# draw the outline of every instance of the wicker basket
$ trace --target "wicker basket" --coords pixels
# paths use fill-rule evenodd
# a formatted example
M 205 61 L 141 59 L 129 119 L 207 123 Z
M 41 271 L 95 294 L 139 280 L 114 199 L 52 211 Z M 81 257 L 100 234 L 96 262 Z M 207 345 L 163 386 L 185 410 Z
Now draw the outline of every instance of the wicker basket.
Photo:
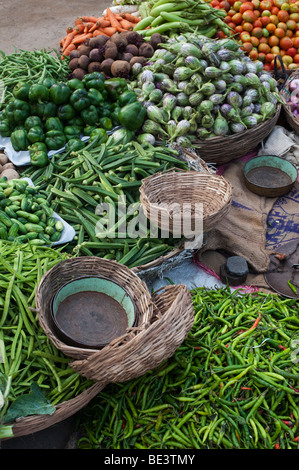
M 185 285 L 171 285 L 164 288 L 164 292 L 157 291 L 152 298 L 155 306 L 152 318 L 136 329 L 134 335 L 125 335 L 92 355 L 85 359 L 72 361 L 69 365 L 83 376 L 93 380 L 113 383 L 126 381 L 138 377 L 159 366 L 162 362 L 171 357 L 187 336 L 193 324 L 194 318 L 194 311 L 191 294 Z
M 275 126 L 279 117 L 281 110 L 281 106 L 279 103 L 275 114 L 272 118 L 254 127 L 243 132 L 223 137 L 213 137 L 202 141 L 198 140 L 193 142 L 197 147 L 197 153 L 204 161 L 218 166 L 229 162 L 243 156 L 252 151 L 269 135 Z
M 107 384 L 98 382 L 93 385 L 77 396 L 56 406 L 56 411 L 51 415 L 35 415 L 17 419 L 15 423 L 13 423 L 13 430 L 14 438 L 20 437 L 35 433 L 61 422 L 77 413 L 77 412 L 83 408 L 95 397 L 100 393 Z
M 37 288 L 35 296 L 36 308 L 40 324 L 46 334 L 55 346 L 67 356 L 78 359 L 82 359 L 95 353 L 98 350 L 79 348 L 66 344 L 57 337 L 54 326 L 51 320 L 51 302 L 53 297 L 60 288 L 67 282 L 82 276 L 103 276 L 117 283 L 126 290 L 134 303 L 136 314 L 138 318 L 136 326 L 150 320 L 153 312 L 153 305 L 151 297 L 146 284 L 133 272 L 126 267 L 114 261 L 91 256 L 85 256 L 65 260 L 59 263 L 49 270 L 42 278 Z
M 289 89 L 291 81 L 299 78 L 299 71 L 298 69 L 294 71 L 285 83 L 283 87 L 280 91 L 280 95 L 283 101 L 283 114 L 285 119 L 294 131 L 299 134 L 299 117 L 296 117 L 292 112 L 288 104 L 288 99 L 290 98 Z
M 159 173 L 149 177 L 144 180 L 140 189 L 140 202 L 146 217 L 163 230 L 168 228 L 173 233 L 184 233 L 184 217 L 180 216 L 183 214 L 191 217 L 191 222 L 188 227 L 194 230 L 197 219 L 202 218 L 203 223 L 202 230 L 207 231 L 216 225 L 226 214 L 230 208 L 232 197 L 232 185 L 221 176 L 201 173 L 194 171 L 173 171 L 166 173 Z M 196 210 L 196 204 L 199 204 L 198 210 Z

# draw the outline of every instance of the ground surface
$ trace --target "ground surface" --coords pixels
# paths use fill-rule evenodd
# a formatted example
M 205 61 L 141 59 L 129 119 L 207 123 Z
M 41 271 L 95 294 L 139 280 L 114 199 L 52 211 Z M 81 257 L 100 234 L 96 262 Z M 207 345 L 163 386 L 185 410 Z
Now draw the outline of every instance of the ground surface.
M 7 54 L 14 53 L 14 47 L 25 50 L 48 49 L 59 49 L 59 40 L 65 35 L 66 27 L 74 25 L 74 21 L 77 17 L 85 15 L 91 15 L 100 16 L 107 6 L 111 6 L 112 2 L 103 0 L 84 0 L 84 2 L 77 0 L 73 0 L 69 1 L 65 0 L 6 0 L 0 2 L 0 49 Z

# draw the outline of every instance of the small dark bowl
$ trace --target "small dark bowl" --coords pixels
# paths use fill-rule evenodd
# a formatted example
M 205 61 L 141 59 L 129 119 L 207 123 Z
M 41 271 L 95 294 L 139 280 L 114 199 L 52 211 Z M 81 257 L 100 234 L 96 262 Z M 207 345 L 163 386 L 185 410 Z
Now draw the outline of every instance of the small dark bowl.
M 126 290 L 115 282 L 103 277 L 92 276 L 90 277 L 84 276 L 68 282 L 61 287 L 52 298 L 51 307 L 51 317 L 55 331 L 60 338 L 67 344 L 86 349 L 99 349 L 109 344 L 112 340 L 125 334 L 128 328 L 134 326 L 136 319 L 135 305 Z
M 253 158 L 247 162 L 244 168 L 244 174 L 245 184 L 248 189 L 258 195 L 268 197 L 278 197 L 288 193 L 292 188 L 298 177 L 298 172 L 295 166 L 288 161 L 280 157 L 269 155 L 265 156 L 261 156 Z

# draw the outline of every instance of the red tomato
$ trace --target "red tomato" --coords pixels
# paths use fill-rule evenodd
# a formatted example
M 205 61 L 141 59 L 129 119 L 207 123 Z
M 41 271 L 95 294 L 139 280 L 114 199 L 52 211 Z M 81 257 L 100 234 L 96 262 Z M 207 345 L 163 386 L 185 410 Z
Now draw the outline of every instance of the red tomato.
M 223 10 L 228 11 L 230 9 L 230 5 L 228 1 L 226 0 L 222 0 L 224 1 L 221 1 L 219 5 L 221 9 L 225 9 Z
M 265 43 L 260 43 L 258 47 L 258 51 L 261 53 L 264 53 L 265 55 L 271 52 L 269 51 L 271 50 L 269 45 Z
M 265 63 L 263 68 L 264 68 L 265 71 L 269 71 L 273 70 L 274 66 L 274 64 L 272 69 L 272 64 L 269 64 Z
M 257 60 L 258 58 L 258 51 L 257 51 L 253 49 L 249 54 L 250 59 L 253 60 Z
M 248 54 L 252 51 L 253 47 L 252 43 L 250 42 L 244 42 L 241 48 L 244 51 Z
M 279 55 L 280 54 L 280 50 L 279 46 L 273 46 L 271 49 L 271 53 L 275 55 Z
M 267 53 L 266 56 L 265 60 L 267 60 L 265 61 L 271 63 L 272 60 L 274 60 L 274 56 L 275 57 L 273 53 Z
M 283 39 L 285 35 L 285 31 L 281 28 L 276 28 L 274 32 L 274 33 L 277 37 L 281 39 L 282 37 Z
M 240 12 L 238 13 L 237 13 L 233 16 L 231 17 L 231 21 L 237 25 L 242 23 L 242 16 Z
M 263 32 L 262 28 L 260 28 L 256 27 L 258 28 L 253 28 L 252 33 L 251 31 L 251 35 L 257 37 L 258 39 L 262 38 L 263 34 Z
M 293 30 L 295 30 L 297 26 L 297 24 L 295 20 L 291 19 L 289 19 L 286 24 L 288 29 Z
M 244 30 L 242 25 L 238 25 L 234 28 L 237 34 L 238 32 L 239 34 L 243 32 L 243 30 Z
M 266 16 L 269 17 L 271 16 L 271 11 L 267 10 L 263 10 L 265 11 L 262 11 L 262 17 Z
M 258 60 L 262 61 L 260 62 L 265 62 L 266 54 L 263 52 L 258 52 Z
M 237 12 L 239 11 L 242 4 L 242 2 L 240 1 L 235 1 L 233 5 L 233 9 Z
M 242 19 L 246 22 L 255 23 L 253 22 L 257 20 L 257 18 L 254 12 L 250 10 L 246 10 L 242 15 Z
M 297 53 L 297 52 L 296 48 L 292 47 L 286 50 L 287 55 L 288 55 L 292 57 L 294 57 Z
M 212 0 L 211 5 L 213 7 L 219 6 L 219 1 L 217 0 Z
M 299 54 L 296 54 L 293 59 L 295 61 L 293 62 L 299 63 Z
M 253 23 L 253 27 L 256 28 L 262 28 L 263 26 L 262 22 L 258 19 L 259 20 L 257 20 Z
M 286 23 L 289 19 L 289 14 L 288 12 L 284 10 L 280 10 L 277 14 L 277 16 L 279 20 L 280 21 Z
M 278 37 L 274 35 L 273 35 L 269 37 L 268 42 L 271 47 L 278 46 L 280 41 Z
M 243 25 L 243 30 L 249 32 L 251 32 L 253 28 L 253 24 L 248 22 L 244 22 Z
M 270 18 L 271 22 L 272 23 L 276 25 L 279 23 L 279 19 L 278 19 L 277 15 L 275 15 L 271 14 Z
M 257 37 L 253 36 L 251 36 L 250 40 L 253 45 L 253 47 L 258 47 L 259 43 L 259 39 Z
M 263 27 L 266 27 L 270 22 L 271 21 L 269 17 L 267 16 L 261 16 L 259 19 L 259 20 L 262 24 Z
M 251 36 L 250 33 L 244 31 L 244 33 L 243 31 L 240 35 L 240 38 L 243 43 L 247 42 L 251 42 L 250 41 Z
M 279 11 L 280 11 L 278 7 L 273 7 L 271 10 L 271 14 L 276 15 L 277 15 Z
M 297 50 L 299 47 L 299 37 L 295 37 L 293 40 L 293 45 Z
M 286 32 L 287 31 L 287 27 L 285 23 L 281 22 L 280 21 L 277 25 L 277 28 L 281 28 L 282 29 Z
M 272 6 L 273 8 L 273 4 L 272 0 L 262 0 L 260 3 L 260 9 L 263 10 L 271 10 Z
M 253 3 L 254 9 L 259 9 L 260 7 L 260 2 L 261 4 L 260 0 L 251 0 L 252 5 Z
M 284 38 L 281 38 L 279 44 L 280 48 L 286 51 L 291 48 L 292 48 L 293 44 L 293 42 L 290 38 L 286 37 L 282 37 Z
M 249 10 L 253 11 L 254 8 L 252 3 L 250 2 L 244 2 L 241 6 L 239 11 L 243 14 L 245 11 Z

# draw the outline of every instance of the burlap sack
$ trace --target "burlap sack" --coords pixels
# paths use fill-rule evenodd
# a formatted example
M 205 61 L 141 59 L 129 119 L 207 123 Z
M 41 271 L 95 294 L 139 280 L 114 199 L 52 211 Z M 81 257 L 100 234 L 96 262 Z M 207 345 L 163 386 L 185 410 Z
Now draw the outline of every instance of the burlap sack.
M 233 199 L 231 208 L 227 215 L 207 234 L 207 239 L 205 244 L 198 254 L 201 260 L 203 253 L 209 250 L 223 250 L 231 255 L 236 255 L 244 257 L 246 259 L 251 270 L 257 273 L 261 273 L 266 271 L 269 265 L 269 256 L 272 251 L 266 248 L 266 242 L 267 222 L 268 216 L 277 198 L 267 198 L 259 196 L 253 193 L 246 188 L 244 181 L 243 169 L 247 160 L 253 156 L 251 154 L 249 157 L 230 162 L 224 169 L 222 175 L 232 184 L 233 192 Z

